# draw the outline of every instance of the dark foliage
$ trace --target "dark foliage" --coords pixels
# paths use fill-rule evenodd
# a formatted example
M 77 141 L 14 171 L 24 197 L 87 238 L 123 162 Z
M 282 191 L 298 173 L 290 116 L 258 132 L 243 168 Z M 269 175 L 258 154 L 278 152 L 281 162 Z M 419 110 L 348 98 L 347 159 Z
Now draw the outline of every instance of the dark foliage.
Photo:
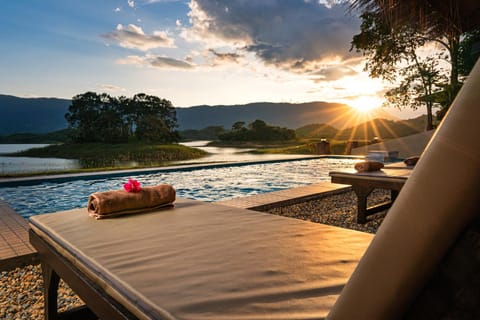
M 72 132 L 68 129 L 64 129 L 62 130 L 41 134 L 27 133 L 18 133 L 4 136 L 0 136 L 0 143 L 13 144 L 23 144 L 21 143 L 30 144 L 42 144 L 49 143 L 47 144 L 63 143 L 68 142 Z
M 245 122 L 237 122 L 232 126 L 232 130 L 219 135 L 219 139 L 223 141 L 283 141 L 292 140 L 296 138 L 295 131 L 290 129 L 275 126 L 271 126 L 267 125 L 264 121 L 260 120 L 256 120 L 245 127 Z
M 469 28 L 469 30 L 462 30 L 460 21 L 444 12 L 437 12 L 430 14 L 432 10 L 424 11 L 422 1 L 417 7 L 413 1 L 395 1 L 391 2 L 373 1 L 354 1 L 354 7 L 363 8 L 361 28 L 361 32 L 353 37 L 352 48 L 368 57 L 365 68 L 372 77 L 379 77 L 398 85 L 387 91 L 385 96 L 389 104 L 402 108 L 409 107 L 416 109 L 425 105 L 427 112 L 427 130 L 434 128 L 432 108 L 440 108 L 436 118 L 441 119 L 457 94 L 478 56 L 478 52 L 474 53 L 473 45 L 479 38 L 478 28 Z M 418 50 L 432 43 L 436 44 L 440 50 L 435 50 L 433 54 L 425 56 L 418 54 Z M 440 63 L 441 59 L 446 61 L 451 65 L 448 74 Z M 427 21 L 409 18 L 417 15 L 423 16 Z M 451 12 L 455 12 L 453 6 Z
M 224 133 L 225 131 L 224 127 L 222 126 L 210 126 L 203 129 L 197 130 L 193 129 L 189 130 L 184 130 L 179 132 L 181 140 L 217 140 L 219 135 Z
M 168 143 L 179 141 L 178 132 L 174 130 L 177 126 L 176 112 L 170 101 L 141 93 L 136 95 L 132 98 L 120 97 L 112 97 L 105 93 L 99 94 L 92 92 L 87 92 L 74 97 L 65 117 L 72 132 L 72 139 L 76 142 L 91 142 L 114 143 L 126 142 L 132 139 L 142 141 Z
M 327 124 L 309 124 L 296 129 L 296 136 L 299 138 L 321 138 L 332 139 L 337 135 L 339 130 Z

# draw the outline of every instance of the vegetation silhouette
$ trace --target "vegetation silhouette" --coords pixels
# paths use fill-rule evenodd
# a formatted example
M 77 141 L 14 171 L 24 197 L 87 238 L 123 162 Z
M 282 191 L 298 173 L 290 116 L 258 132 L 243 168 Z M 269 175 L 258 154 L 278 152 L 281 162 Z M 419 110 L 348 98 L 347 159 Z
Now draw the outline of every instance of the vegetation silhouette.
M 167 143 L 178 142 L 180 136 L 174 128 L 178 127 L 175 109 L 170 101 L 154 96 L 138 93 L 131 98 L 123 97 L 113 97 L 105 93 L 88 92 L 74 96 L 65 117 L 69 125 L 72 141 L 79 143 L 95 142 L 108 143 L 118 143 L 132 141 Z
M 287 141 L 296 139 L 295 131 L 291 129 L 268 125 L 262 120 L 257 119 L 249 124 L 248 127 L 245 127 L 245 122 L 239 121 L 234 123 L 231 130 L 227 132 L 219 134 L 218 137 L 220 141 Z
M 401 108 L 410 107 L 414 109 L 425 106 L 427 111 L 427 121 L 426 130 L 433 129 L 433 108 L 438 107 L 437 118 L 441 119 L 446 112 L 473 66 L 480 53 L 473 50 L 473 44 L 480 39 L 480 28 L 465 28 L 461 20 L 454 19 L 449 15 L 456 10 L 452 7 L 450 12 L 428 8 L 427 2 L 403 1 L 395 1 L 387 2 L 368 0 L 357 0 L 352 2 L 352 7 L 362 9 L 360 33 L 354 36 L 352 42 L 352 49 L 363 53 L 367 58 L 365 69 L 372 77 L 381 78 L 392 83 L 393 87 L 385 93 L 386 103 Z M 432 45 L 438 49 L 427 55 L 428 50 L 422 50 Z M 449 68 L 444 68 L 439 62 L 443 60 L 449 63 Z

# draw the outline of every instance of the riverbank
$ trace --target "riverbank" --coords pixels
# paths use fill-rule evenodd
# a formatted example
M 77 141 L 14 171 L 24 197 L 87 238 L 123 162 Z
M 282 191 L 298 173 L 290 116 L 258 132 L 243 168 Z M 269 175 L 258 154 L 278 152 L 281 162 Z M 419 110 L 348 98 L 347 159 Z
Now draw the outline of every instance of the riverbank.
M 94 165 L 109 166 L 116 162 L 137 162 L 142 164 L 161 163 L 171 161 L 187 160 L 202 157 L 208 153 L 198 149 L 179 144 L 163 144 L 129 143 L 109 144 L 101 143 L 73 143 L 71 144 L 60 144 L 50 145 L 40 148 L 34 148 L 10 154 L 12 156 L 46 158 L 52 158 L 75 159 L 81 161 L 86 166 L 94 167 Z
M 165 145 L 159 144 L 131 143 L 113 144 L 91 143 L 73 144 L 43 145 L 26 149 L 21 149 L 17 152 L 5 152 L 0 155 L 0 177 L 18 177 L 59 174 L 78 173 L 145 168 L 168 166 L 175 162 L 184 161 L 191 161 L 205 157 L 209 153 L 203 150 L 180 144 L 169 144 Z
M 45 158 L 33 157 L 38 154 L 37 151 L 27 151 L 33 153 L 20 153 L 31 157 L 8 157 L 4 156 L 7 152 L 0 153 L 0 178 L 22 178 L 73 174 L 77 175 L 107 172 L 139 170 L 146 170 L 158 168 L 170 168 L 176 166 L 224 163 L 252 162 L 278 160 L 296 159 L 308 157 L 310 155 L 300 154 L 272 153 L 252 153 L 252 149 L 244 148 L 222 147 L 217 147 L 209 145 L 209 141 L 193 141 L 191 142 L 186 142 L 175 145 L 177 151 L 184 152 L 189 152 L 190 156 L 181 157 L 177 155 L 175 159 L 184 159 L 156 163 L 152 162 L 144 163 L 136 161 L 121 161 L 120 154 L 113 162 L 114 166 L 101 166 L 89 168 L 82 168 L 81 163 L 77 160 L 73 160 L 53 158 Z M 26 150 L 25 145 L 17 145 L 23 149 L 19 150 Z M 32 144 L 28 146 L 32 149 Z
M 2 280 L 0 288 L 0 319 L 43 319 L 43 282 L 41 278 L 41 269 L 38 265 L 18 268 L 8 272 L 1 272 L 0 276 Z M 360 225 L 355 222 L 356 214 L 356 197 L 352 191 L 323 197 L 290 206 L 281 207 L 269 210 L 269 213 L 311 221 L 316 223 L 320 223 L 367 232 L 375 233 L 383 219 L 384 213 L 377 214 L 377 219 L 371 220 L 364 225 Z M 84 304 L 62 281 L 59 292 L 59 306 L 63 311 Z M 369 206 L 384 201 L 390 196 L 386 190 L 375 190 L 369 198 Z

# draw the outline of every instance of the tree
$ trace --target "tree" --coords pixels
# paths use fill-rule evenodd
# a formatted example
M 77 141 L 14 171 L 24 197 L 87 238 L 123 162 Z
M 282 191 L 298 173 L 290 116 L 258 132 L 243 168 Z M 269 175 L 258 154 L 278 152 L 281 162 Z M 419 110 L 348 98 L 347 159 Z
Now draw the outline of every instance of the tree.
M 232 130 L 239 130 L 243 128 L 244 128 L 245 124 L 246 123 L 242 121 L 239 121 L 235 122 L 232 126 Z
M 438 120 L 441 120 L 448 110 L 448 108 L 460 89 L 463 81 L 468 76 L 480 54 L 480 50 L 473 44 L 480 42 L 480 29 L 476 29 L 474 30 L 463 34 L 462 39 L 463 38 L 459 45 L 458 60 L 458 72 L 460 79 L 460 83 L 454 84 L 447 84 L 443 86 L 442 90 L 433 94 L 431 98 L 434 102 L 439 104 L 440 108 L 436 115 Z
M 364 12 L 361 16 L 362 21 L 360 34 L 354 36 L 352 42 L 352 49 L 354 48 L 368 57 L 365 67 L 372 77 L 380 77 L 397 85 L 385 94 L 388 102 L 400 108 L 409 107 L 416 109 L 424 105 L 427 111 L 427 123 L 426 130 L 433 129 L 433 115 L 432 111 L 434 102 L 420 98 L 431 95 L 435 90 L 440 90 L 445 81 L 438 63 L 438 56 L 429 56 L 423 59 L 416 51 L 430 41 L 423 34 L 419 33 L 414 24 L 402 25 L 393 29 L 384 21 L 378 13 L 370 12 Z
M 260 120 L 256 120 L 248 125 L 248 129 L 244 126 L 244 122 L 237 122 L 232 126 L 232 130 L 228 132 L 223 133 L 218 136 L 220 140 L 227 141 L 279 141 L 292 140 L 296 138 L 295 131 L 290 129 L 267 125 L 264 121 Z
M 99 94 L 92 92 L 86 92 L 86 93 L 74 96 L 68 112 L 65 117 L 69 124 L 69 128 L 73 130 L 73 140 L 79 142 L 121 142 L 128 140 L 128 131 L 122 120 L 121 108 L 119 106 L 118 99 L 112 97 L 105 93 Z
M 170 101 L 153 96 L 142 93 L 135 95 L 129 102 L 129 106 L 128 108 L 136 126 L 135 131 L 135 136 L 140 140 L 163 142 L 178 142 L 179 138 L 178 132 L 174 129 L 179 126 L 177 124 L 176 112 Z
M 462 84 L 462 81 L 472 68 L 471 45 L 475 35 L 479 35 L 477 31 L 471 32 L 472 36 L 466 37 L 461 41 L 458 33 L 438 35 L 438 33 L 422 33 L 418 25 L 414 23 L 396 25 L 393 27 L 385 21 L 380 13 L 367 11 L 362 14 L 361 32 L 353 37 L 352 47 L 368 56 L 365 68 L 372 77 L 380 77 L 390 82 L 394 82 L 398 85 L 387 92 L 386 97 L 388 102 L 400 108 L 407 107 L 417 108 L 423 105 L 427 108 L 427 130 L 434 128 L 432 110 L 435 105 L 446 110 L 451 103 Z M 432 42 L 440 44 L 441 49 L 435 54 L 425 57 L 418 54 L 418 49 Z M 448 80 L 438 61 L 446 60 L 451 64 Z
M 381 67 L 387 67 L 385 74 L 393 78 L 389 71 L 402 63 L 416 64 L 418 75 L 426 85 L 424 95 L 418 95 L 418 100 L 426 104 L 427 108 L 435 103 L 446 109 L 451 103 L 462 84 L 462 78 L 468 75 L 471 68 L 463 68 L 465 56 L 462 52 L 463 42 L 467 39 L 466 34 L 478 32 L 478 24 L 471 12 L 465 12 L 469 6 L 464 6 L 461 1 L 451 0 L 438 1 L 422 0 L 354 0 L 351 4 L 351 8 L 362 9 L 362 33 L 354 38 L 352 45 L 369 56 L 366 68 L 372 76 L 383 76 Z M 445 82 L 439 78 L 440 82 L 434 84 L 436 92 L 428 93 L 428 78 L 438 74 L 439 69 L 431 70 L 432 64 L 418 61 L 412 53 L 425 44 L 432 42 L 437 43 L 447 52 L 446 58 L 450 65 L 449 80 Z M 363 31 L 373 31 L 367 28 L 372 17 L 377 23 L 379 33 L 368 33 Z M 410 33 L 412 41 L 403 36 Z M 367 44 L 363 49 L 362 42 Z
M 432 97 L 435 91 L 442 90 L 442 84 L 446 82 L 446 77 L 439 71 L 438 64 L 438 60 L 428 57 L 420 62 L 420 58 L 415 64 L 399 69 L 398 73 L 401 77 L 398 86 L 387 91 L 385 95 L 388 102 L 401 108 L 406 108 L 410 107 L 416 109 L 424 105 L 427 111 L 427 121 L 426 130 L 433 130 L 433 108 L 436 102 L 434 99 L 428 99 Z
M 260 136 L 264 133 L 268 131 L 271 128 L 262 120 L 258 120 L 258 119 L 249 124 L 249 128 Z
M 77 142 L 103 142 L 107 143 L 126 142 L 131 138 L 135 138 L 140 141 L 160 142 L 165 143 L 176 142 L 180 139 L 178 133 L 175 129 L 177 125 L 176 112 L 170 101 L 153 96 L 138 94 L 131 98 L 122 97 L 114 98 L 105 93 L 99 94 L 92 92 L 88 92 L 73 97 L 69 110 L 65 117 L 69 124 L 69 128 L 74 132 L 73 140 Z
M 465 33 L 463 39 L 460 44 L 459 51 L 459 68 L 458 66 L 459 73 L 462 77 L 466 77 L 470 72 L 475 64 L 480 55 L 480 48 L 477 46 L 480 41 L 480 29 L 475 29 Z

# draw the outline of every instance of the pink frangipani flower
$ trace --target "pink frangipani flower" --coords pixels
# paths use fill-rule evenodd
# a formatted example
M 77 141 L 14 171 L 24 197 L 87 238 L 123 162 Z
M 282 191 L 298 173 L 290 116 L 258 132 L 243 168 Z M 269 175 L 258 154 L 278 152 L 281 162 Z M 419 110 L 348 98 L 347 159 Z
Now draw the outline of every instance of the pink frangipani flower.
M 141 186 L 139 181 L 132 179 L 128 179 L 128 182 L 123 185 L 125 191 L 130 192 L 138 192 L 141 190 Z

